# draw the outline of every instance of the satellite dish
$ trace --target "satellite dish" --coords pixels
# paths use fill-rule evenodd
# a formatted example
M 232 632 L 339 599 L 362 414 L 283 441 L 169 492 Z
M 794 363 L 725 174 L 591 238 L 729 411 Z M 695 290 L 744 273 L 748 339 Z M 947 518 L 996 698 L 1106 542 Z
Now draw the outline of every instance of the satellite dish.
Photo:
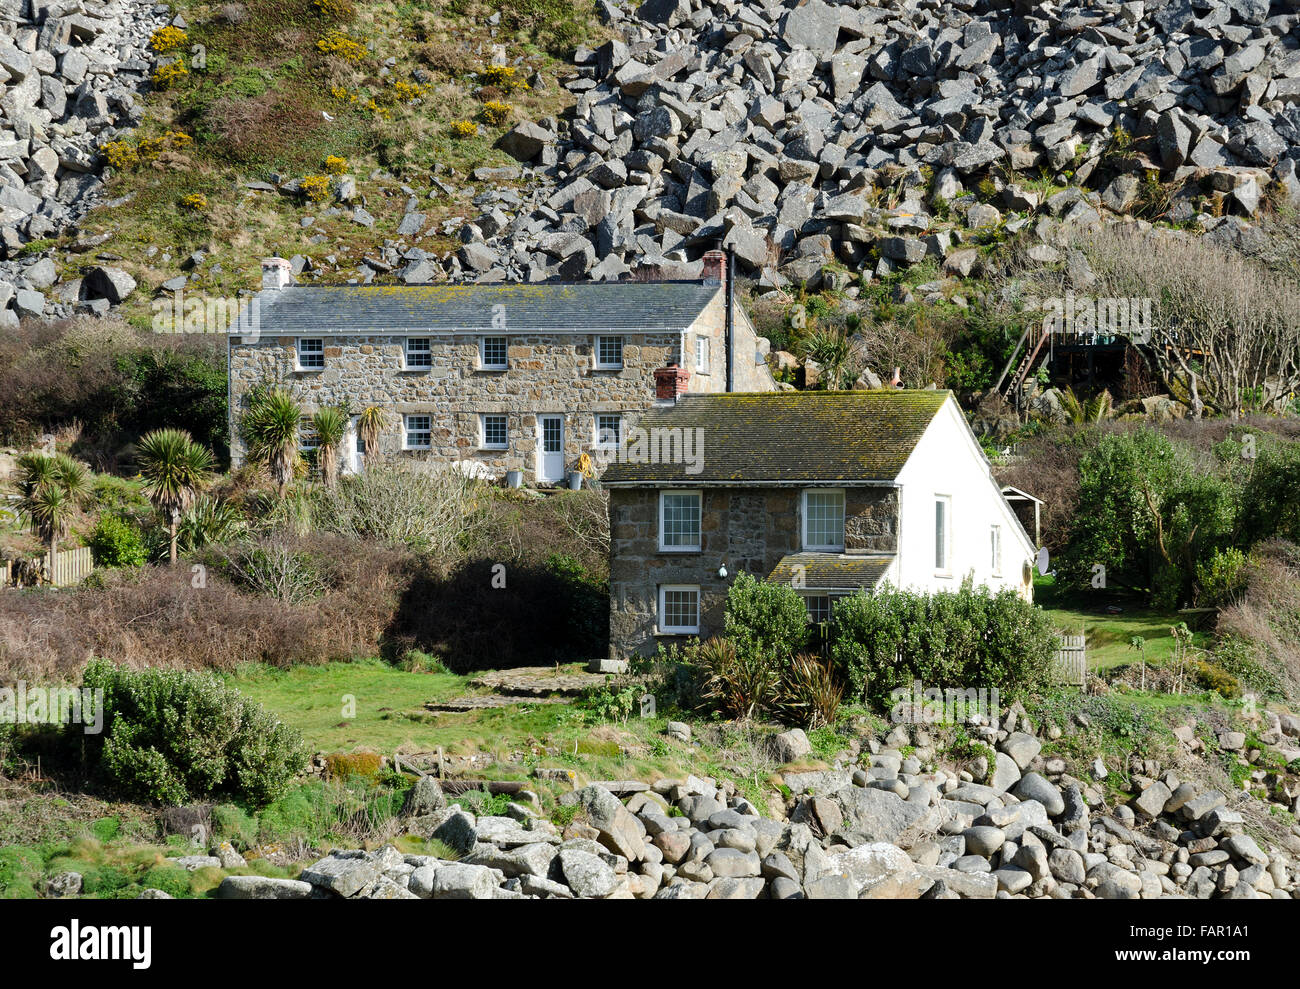
M 1045 546 L 1039 548 L 1036 564 L 1040 575 L 1045 575 L 1048 573 L 1050 562 L 1049 552 Z

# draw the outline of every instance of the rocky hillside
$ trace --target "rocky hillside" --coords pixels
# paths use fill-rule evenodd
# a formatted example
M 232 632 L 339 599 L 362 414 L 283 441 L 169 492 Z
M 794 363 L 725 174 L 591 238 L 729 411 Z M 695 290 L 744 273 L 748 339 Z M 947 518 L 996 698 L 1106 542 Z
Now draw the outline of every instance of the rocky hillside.
M 88 0 L 29 8 L 28 0 L 5 0 L 0 21 L 14 24 L 14 43 L 0 46 L 6 91 L 0 137 L 0 246 L 10 259 L 0 271 L 0 293 L 11 312 L 64 314 L 98 296 L 115 303 L 122 278 L 79 280 L 96 260 L 120 268 L 150 293 L 186 287 L 230 294 L 254 285 L 257 256 L 284 253 L 304 280 L 615 278 L 638 262 L 689 262 L 722 239 L 761 286 L 843 287 L 850 274 L 881 275 L 927 260 L 967 274 L 983 246 L 1020 233 L 1049 264 L 1060 247 L 1060 225 L 1139 217 L 1234 245 L 1255 235 L 1244 220 L 1300 196 L 1293 155 L 1300 126 L 1300 14 L 1291 2 L 1256 0 L 1060 4 L 978 0 L 827 4 L 650 0 L 638 7 L 540 0 L 500 9 L 466 0 L 412 7 L 333 0 L 158 6 Z M 109 162 L 106 194 L 95 171 Z

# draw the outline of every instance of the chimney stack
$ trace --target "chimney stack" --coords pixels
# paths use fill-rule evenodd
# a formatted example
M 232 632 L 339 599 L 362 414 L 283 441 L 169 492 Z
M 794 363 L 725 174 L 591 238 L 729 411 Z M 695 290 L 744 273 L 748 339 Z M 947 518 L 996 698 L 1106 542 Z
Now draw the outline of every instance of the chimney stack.
M 292 280 L 291 275 L 291 266 L 288 260 L 278 257 L 264 258 L 261 264 L 263 291 L 277 291 L 290 285 Z
M 690 371 L 673 362 L 664 367 L 656 369 L 653 373 L 655 382 L 656 400 L 666 402 L 675 402 L 680 395 L 685 393 L 690 375 Z
M 710 250 L 703 255 L 703 279 L 706 284 L 716 284 L 725 286 L 727 255 L 722 250 Z

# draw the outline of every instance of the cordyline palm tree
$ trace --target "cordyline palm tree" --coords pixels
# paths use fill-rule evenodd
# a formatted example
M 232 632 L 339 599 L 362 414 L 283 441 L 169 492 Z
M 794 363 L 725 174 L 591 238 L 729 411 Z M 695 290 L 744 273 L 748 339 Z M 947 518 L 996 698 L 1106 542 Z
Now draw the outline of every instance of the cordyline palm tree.
M 349 427 L 349 414 L 346 409 L 339 407 L 325 407 L 313 414 L 311 421 L 313 430 L 317 436 L 318 461 L 324 486 L 328 489 L 334 488 L 338 472 L 338 453 Z
M 177 560 L 177 529 L 180 513 L 188 510 L 212 479 L 213 456 L 207 449 L 194 441 L 188 432 L 178 429 L 165 428 L 151 432 L 142 438 L 138 446 L 137 457 L 146 492 L 151 501 L 168 521 L 170 536 L 170 560 L 173 565 Z
M 819 365 L 822 372 L 821 387 L 828 390 L 837 390 L 845 387 L 851 369 L 852 347 L 847 337 L 833 329 L 818 329 L 809 335 L 804 344 L 804 355 Z
M 379 453 L 379 436 L 386 423 L 386 417 L 383 409 L 378 406 L 368 406 L 358 416 L 357 430 L 358 436 L 367 458 Z
M 65 454 L 51 456 L 33 453 L 19 457 L 17 486 L 20 497 L 19 511 L 29 518 L 33 534 L 47 543 L 51 569 L 54 565 L 59 541 L 67 535 L 72 520 L 91 489 L 90 474 L 86 468 Z
M 300 459 L 299 451 L 302 410 L 297 401 L 285 390 L 277 388 L 259 391 L 253 395 L 250 406 L 241 419 L 241 433 L 249 449 L 249 459 L 266 465 L 270 471 L 281 499 L 286 497 Z

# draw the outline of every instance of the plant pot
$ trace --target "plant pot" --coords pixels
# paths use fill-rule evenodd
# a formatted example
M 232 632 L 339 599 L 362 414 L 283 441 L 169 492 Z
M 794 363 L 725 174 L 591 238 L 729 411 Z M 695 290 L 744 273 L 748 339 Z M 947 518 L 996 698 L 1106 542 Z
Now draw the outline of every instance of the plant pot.
M 518 470 L 508 470 L 505 476 L 507 487 L 517 489 L 522 487 L 523 481 L 522 471 Z
M 583 482 L 584 476 L 581 472 L 575 471 L 571 471 L 568 475 L 568 485 L 571 490 L 580 490 Z

